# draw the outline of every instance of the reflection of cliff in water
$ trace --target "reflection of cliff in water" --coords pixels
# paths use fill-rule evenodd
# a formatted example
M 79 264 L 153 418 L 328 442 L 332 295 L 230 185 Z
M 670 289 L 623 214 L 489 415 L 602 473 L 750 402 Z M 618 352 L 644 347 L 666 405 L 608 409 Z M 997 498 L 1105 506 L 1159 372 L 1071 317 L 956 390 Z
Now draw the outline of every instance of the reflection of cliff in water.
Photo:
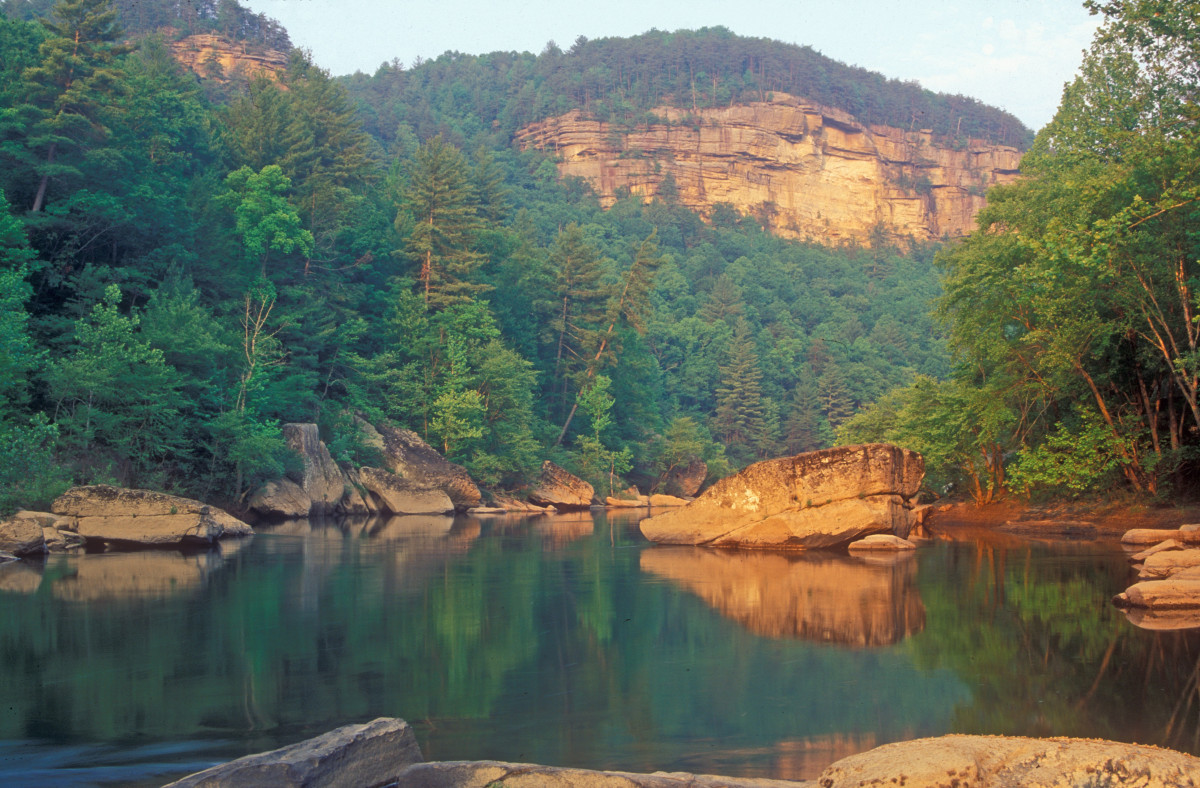
M 699 548 L 656 547 L 641 553 L 641 570 L 668 580 L 700 596 L 705 602 L 757 634 L 778 638 L 797 638 L 864 647 L 893 644 L 925 628 L 925 610 L 915 585 L 916 562 L 911 560 L 871 563 L 839 555 L 790 554 L 722 551 Z

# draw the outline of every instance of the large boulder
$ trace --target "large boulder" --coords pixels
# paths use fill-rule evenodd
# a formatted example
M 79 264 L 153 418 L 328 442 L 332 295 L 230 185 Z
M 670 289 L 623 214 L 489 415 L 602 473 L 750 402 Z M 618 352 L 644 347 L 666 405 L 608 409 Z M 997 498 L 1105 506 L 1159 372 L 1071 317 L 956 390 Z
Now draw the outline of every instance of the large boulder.
M 10 553 L 17 556 L 28 556 L 47 552 L 42 523 L 36 517 L 23 517 L 21 512 L 11 518 L 0 522 L 0 552 Z
M 301 457 L 303 468 L 300 478 L 294 479 L 311 501 L 311 510 L 305 514 L 327 514 L 335 512 L 346 491 L 348 483 L 343 473 L 320 438 L 318 425 L 310 423 L 290 423 L 283 425 L 282 431 L 288 446 Z
M 456 508 L 451 499 L 443 490 L 419 484 L 382 469 L 367 467 L 359 468 L 358 476 L 366 490 L 375 498 L 379 509 L 395 514 L 441 514 L 453 512 Z
M 441 490 L 447 494 L 457 509 L 462 510 L 481 505 L 482 497 L 480 491 L 465 468 L 447 460 L 413 431 L 384 425 L 376 428 L 360 420 L 360 427 L 368 442 L 374 444 L 382 453 L 386 468 L 396 475 L 416 484 Z
M 1176 788 L 1200 785 L 1200 759 L 1174 751 L 1148 746 L 1109 741 L 1060 738 L 1048 739 L 967 735 L 951 735 L 889 744 L 835 762 L 820 775 L 816 783 L 824 788 L 859 788 L 903 785 L 909 788 L 968 786 L 972 788 L 1008 788 L 1012 786 L 1039 786 L 1043 788 L 1073 788 L 1077 786 L 1138 786 L 1142 788 Z
M 155 547 L 171 547 L 192 543 L 210 544 L 221 538 L 245 536 L 253 533 L 251 527 L 219 509 L 194 500 L 152 491 L 112 487 L 106 484 L 71 488 L 55 500 L 51 508 L 53 513 L 74 518 L 77 533 L 89 542 L 100 542 L 110 544 L 131 544 Z
M 357 788 L 395 784 L 404 769 L 423 760 L 411 727 L 401 719 L 380 718 L 368 723 L 344 726 L 321 736 L 276 750 L 248 756 L 196 773 L 170 784 L 167 788 L 256 788 L 260 786 L 274 786 L 278 788 Z
M 290 519 L 307 517 L 312 508 L 312 500 L 300 485 L 290 479 L 284 478 L 265 483 L 254 495 L 249 502 L 249 509 L 259 517 Z
M 573 475 L 547 459 L 543 464 L 537 487 L 528 496 L 529 500 L 538 506 L 553 506 L 558 510 L 589 508 L 594 497 L 594 488 L 587 482 Z
M 662 543 L 792 549 L 838 548 L 872 533 L 889 533 L 905 538 L 911 529 L 913 504 L 924 474 L 924 461 L 918 453 L 888 444 L 867 444 L 834 448 L 761 462 L 717 483 L 688 505 L 642 520 L 642 533 L 650 540 Z

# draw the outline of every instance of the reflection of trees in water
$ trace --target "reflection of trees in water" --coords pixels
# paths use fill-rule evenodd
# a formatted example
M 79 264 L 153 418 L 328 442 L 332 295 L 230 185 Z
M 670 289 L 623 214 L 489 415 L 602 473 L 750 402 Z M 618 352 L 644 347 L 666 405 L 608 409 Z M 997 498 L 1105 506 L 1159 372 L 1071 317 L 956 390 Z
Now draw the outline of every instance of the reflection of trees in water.
M 918 662 L 928 668 L 951 667 L 971 686 L 973 700 L 955 709 L 955 729 L 965 733 L 1055 736 L 1088 736 L 1169 746 L 1195 752 L 1200 751 L 1200 687 L 1196 686 L 1200 662 L 1200 632 L 1154 632 L 1137 628 L 1109 604 L 1112 595 L 1127 586 L 1130 570 L 1124 555 L 1092 545 L 1048 547 L 1007 541 L 938 546 L 947 556 L 924 555 L 918 581 L 928 612 L 926 632 L 912 640 Z

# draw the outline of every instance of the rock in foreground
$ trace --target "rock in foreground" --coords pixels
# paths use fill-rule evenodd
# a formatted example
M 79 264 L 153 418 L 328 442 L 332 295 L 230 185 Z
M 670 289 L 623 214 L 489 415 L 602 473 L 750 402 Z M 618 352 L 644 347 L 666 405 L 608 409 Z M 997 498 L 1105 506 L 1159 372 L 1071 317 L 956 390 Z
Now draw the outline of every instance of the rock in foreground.
M 648 539 L 661 543 L 791 549 L 838 548 L 870 534 L 889 533 L 906 538 L 911 527 L 913 502 L 924 475 L 924 461 L 918 453 L 887 444 L 864 444 L 830 449 L 757 463 L 717 483 L 688 505 L 641 521 L 641 530 Z
M 174 547 L 187 544 L 210 544 L 221 538 L 245 536 L 254 533 L 249 526 L 220 509 L 194 500 L 152 491 L 112 487 L 106 484 L 72 488 L 55 500 L 51 508 L 53 513 L 75 518 L 76 532 L 87 541 L 111 544 L 129 544 L 152 547 Z
M 1171 750 L 1108 741 L 1061 738 L 1047 739 L 992 736 L 952 735 L 890 744 L 840 760 L 825 770 L 816 781 L 823 788 L 864 788 L 868 786 L 904 786 L 908 788 L 951 788 L 957 786 L 976 788 L 1007 788 L 1011 786 L 1038 786 L 1042 788 L 1070 788 L 1086 786 L 1138 786 L 1142 788 L 1180 788 L 1200 784 L 1200 759 Z
M 380 718 L 368 723 L 341 727 L 321 736 L 276 750 L 247 756 L 189 776 L 171 784 L 166 788 L 232 788 L 266 786 L 278 788 L 358 788 L 394 784 L 403 770 L 422 759 L 413 731 L 402 719 Z

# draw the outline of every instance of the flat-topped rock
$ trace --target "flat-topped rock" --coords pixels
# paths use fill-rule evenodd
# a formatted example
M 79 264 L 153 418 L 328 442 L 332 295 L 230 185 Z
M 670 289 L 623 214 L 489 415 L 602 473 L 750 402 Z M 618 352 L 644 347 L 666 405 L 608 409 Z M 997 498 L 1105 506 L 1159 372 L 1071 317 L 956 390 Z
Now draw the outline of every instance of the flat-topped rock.
M 686 506 L 690 501 L 686 499 L 671 495 L 661 494 L 654 494 L 649 496 L 648 503 L 651 508 L 664 508 Z
M 836 548 L 871 534 L 886 533 L 906 537 L 912 524 L 911 509 L 925 472 L 923 460 L 918 453 L 888 444 L 864 444 L 835 448 L 757 463 L 719 482 L 689 504 L 643 520 L 640 529 L 649 540 L 662 543 L 797 549 Z
M 1162 578 L 1169 577 L 1185 569 L 1200 566 L 1200 549 L 1191 549 L 1160 551 L 1147 557 L 1140 571 L 1140 576 L 1144 578 Z
M 133 544 L 152 547 L 169 547 L 192 543 L 210 544 L 219 539 L 246 536 L 254 532 L 250 526 L 218 508 L 194 500 L 152 491 L 112 487 L 106 484 L 71 488 L 55 500 L 51 508 L 54 513 L 75 518 L 77 534 L 88 541 L 115 544 Z
M 1200 544 L 1200 531 L 1181 529 L 1131 529 L 1122 534 L 1121 543 L 1129 545 L 1152 545 L 1169 539 L 1173 539 L 1181 543 L 1194 544 Z
M 1157 609 L 1173 609 L 1200 608 L 1200 577 L 1176 577 L 1159 580 L 1147 580 L 1136 583 L 1113 599 L 1114 604 L 1121 607 Z
M 529 500 L 539 506 L 553 506 L 556 510 L 589 508 L 595 495 L 593 486 L 547 459 L 543 464 L 537 486 L 529 494 Z
M 446 761 L 415 764 L 402 772 L 399 784 L 405 788 L 506 788 L 816 788 L 816 783 L 754 778 L 731 778 L 675 772 L 656 772 L 647 774 L 613 771 L 602 771 L 532 764 L 491 761 Z

